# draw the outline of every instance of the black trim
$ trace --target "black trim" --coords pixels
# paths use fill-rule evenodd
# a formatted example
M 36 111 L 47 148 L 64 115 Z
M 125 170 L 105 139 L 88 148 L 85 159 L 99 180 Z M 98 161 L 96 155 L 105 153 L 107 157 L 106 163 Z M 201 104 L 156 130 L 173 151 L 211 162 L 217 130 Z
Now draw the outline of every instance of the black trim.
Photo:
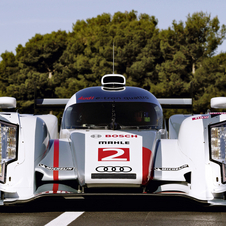
M 125 173 L 117 173 L 119 174 L 111 173 L 92 173 L 91 176 L 92 179 L 136 179 L 136 174 L 130 173 L 132 174 L 128 173 L 124 174 Z
M 4 201 L 4 204 L 12 204 L 10 205 L 17 204 L 22 204 L 27 203 L 31 201 L 36 200 L 43 197 L 50 198 L 49 201 L 52 202 L 53 200 L 52 198 L 54 197 L 70 199 L 76 199 L 82 198 L 80 199 L 89 198 L 94 199 L 103 197 L 110 198 L 126 198 L 133 199 L 140 198 L 138 199 L 144 198 L 145 200 L 148 198 L 160 198 L 164 199 L 172 197 L 173 198 L 185 198 L 192 201 L 202 204 L 206 206 L 214 206 L 214 203 L 209 203 L 208 200 L 200 200 L 196 198 L 189 196 L 186 194 L 177 192 L 173 193 L 172 192 L 166 193 L 160 193 L 156 194 L 150 193 L 130 193 L 126 192 L 128 193 L 55 193 L 41 194 L 37 194 L 33 197 L 25 200 L 11 200 L 11 199 Z M 153 201 L 157 201 L 159 200 L 155 200 Z
M 158 139 L 156 142 L 155 150 L 154 154 L 153 161 L 151 169 L 151 173 L 153 174 L 153 178 L 156 176 L 154 175 L 155 173 L 154 167 L 156 162 L 156 158 L 158 153 L 157 153 L 161 140 L 162 139 Z
M 190 184 L 191 182 L 191 172 L 186 173 L 184 175 L 184 179 L 185 177 L 186 182 Z

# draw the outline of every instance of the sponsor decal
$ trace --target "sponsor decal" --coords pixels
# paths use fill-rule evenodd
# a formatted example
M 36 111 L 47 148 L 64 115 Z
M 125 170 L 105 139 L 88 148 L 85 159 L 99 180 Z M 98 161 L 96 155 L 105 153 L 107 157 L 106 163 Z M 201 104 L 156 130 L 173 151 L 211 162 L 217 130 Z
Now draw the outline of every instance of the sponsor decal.
M 94 99 L 99 100 L 120 100 L 124 98 L 119 97 L 97 97 Z
M 210 116 L 199 116 L 197 117 L 193 117 L 192 120 L 206 119 L 210 118 L 208 117 Z
M 160 168 L 156 167 L 158 168 L 154 168 L 154 170 L 159 171 L 178 171 L 185 168 L 190 167 L 186 164 L 184 165 L 183 165 L 179 167 L 174 168 L 168 167 L 164 167 Z
M 109 148 L 98 148 L 98 161 L 130 161 L 130 153 L 129 148 L 111 148 L 107 147 Z
M 94 138 L 100 138 L 102 136 L 99 134 L 92 134 L 91 137 Z
M 39 164 L 40 167 L 50 170 L 65 171 L 70 171 L 74 170 L 74 167 L 50 167 L 43 164 Z
M 131 172 L 132 170 L 132 168 L 128 166 L 98 166 L 96 169 L 97 172 Z
M 129 145 L 129 141 L 99 141 L 99 144 L 116 144 L 125 145 Z
M 147 96 L 133 96 L 135 97 L 129 96 L 131 97 L 97 97 L 94 99 L 99 100 L 142 100 L 149 99 L 149 97 Z
M 137 135 L 127 134 L 111 134 L 113 135 L 109 134 L 106 134 L 105 137 L 110 138 L 108 137 L 113 138 L 137 138 L 138 136 Z
M 208 114 L 212 115 L 225 114 L 226 114 L 226 112 L 211 112 Z
M 78 100 L 93 100 L 94 98 L 94 96 L 86 97 L 80 96 L 82 97 L 78 98 Z
M 150 99 L 146 96 L 135 96 L 133 97 L 124 97 L 124 99 L 129 100 L 139 100 Z

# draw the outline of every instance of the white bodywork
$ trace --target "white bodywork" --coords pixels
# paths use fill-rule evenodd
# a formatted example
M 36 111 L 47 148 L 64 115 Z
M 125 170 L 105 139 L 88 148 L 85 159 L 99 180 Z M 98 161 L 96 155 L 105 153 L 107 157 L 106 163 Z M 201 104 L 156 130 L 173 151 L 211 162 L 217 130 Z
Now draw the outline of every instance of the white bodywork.
M 90 189 L 113 188 L 140 189 L 145 195 L 178 194 L 214 205 L 226 205 L 224 198 L 226 187 L 225 157 L 223 155 L 226 146 L 220 148 L 222 159 L 218 161 L 218 156 L 213 157 L 210 149 L 215 147 L 211 143 L 216 138 L 210 139 L 210 131 L 215 131 L 215 127 L 210 127 L 222 122 L 226 122 L 226 114 L 221 113 L 198 115 L 174 115 L 169 120 L 169 139 L 161 139 L 162 130 L 146 129 L 123 129 L 119 130 L 105 129 L 72 129 L 61 128 L 59 139 L 58 132 L 57 118 L 52 115 L 21 115 L 15 112 L 11 113 L 0 113 L 0 123 L 10 123 L 17 126 L 18 130 L 16 158 L 8 163 L 2 169 L 2 180 L 0 184 L 1 200 L 1 205 L 25 201 L 44 195 L 56 194 L 67 195 L 85 195 Z M 225 107 L 226 99 L 215 99 L 213 105 L 218 107 Z M 68 102 L 65 109 L 76 103 L 76 93 Z M 63 181 L 77 182 L 76 186 L 70 186 Z M 9 107 L 15 106 L 9 98 Z M 4 99 L 2 105 L 7 106 L 7 99 Z M 220 141 L 226 142 L 221 136 Z M 3 158 L 0 163 L 5 164 Z M 92 97 L 80 97 L 82 98 L 93 98 Z

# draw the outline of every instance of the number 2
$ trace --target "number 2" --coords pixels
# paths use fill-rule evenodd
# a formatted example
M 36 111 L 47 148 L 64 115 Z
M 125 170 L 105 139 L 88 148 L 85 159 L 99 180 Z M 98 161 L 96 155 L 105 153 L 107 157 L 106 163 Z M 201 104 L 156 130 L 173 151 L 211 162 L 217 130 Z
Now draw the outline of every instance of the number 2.
M 127 148 L 120 149 L 118 148 L 103 148 L 99 149 L 99 161 L 129 161 L 129 149 Z M 113 153 L 111 152 L 115 152 L 117 153 L 111 154 Z M 110 152 L 112 153 L 106 153 L 106 152 Z M 122 158 L 119 158 L 120 157 Z

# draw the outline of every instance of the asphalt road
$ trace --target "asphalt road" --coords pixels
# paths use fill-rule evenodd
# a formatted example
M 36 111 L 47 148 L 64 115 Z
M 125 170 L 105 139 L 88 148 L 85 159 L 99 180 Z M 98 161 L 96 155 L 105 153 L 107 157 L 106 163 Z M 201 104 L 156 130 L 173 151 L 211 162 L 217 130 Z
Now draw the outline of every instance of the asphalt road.
M 226 207 L 204 207 L 182 198 L 163 198 L 159 199 L 147 198 L 143 199 L 127 198 L 119 197 L 121 198 L 106 198 L 90 200 L 80 200 L 44 199 L 44 198 L 22 205 L 8 206 L 0 207 L 0 225 L 20 226 L 29 225 L 35 226 L 44 225 L 52 226 L 53 225 L 89 225 L 94 226 L 109 225 L 107 226 L 116 225 L 128 225 L 132 226 L 139 225 L 169 226 L 173 225 L 210 226 L 208 225 L 221 226 L 226 225 Z

